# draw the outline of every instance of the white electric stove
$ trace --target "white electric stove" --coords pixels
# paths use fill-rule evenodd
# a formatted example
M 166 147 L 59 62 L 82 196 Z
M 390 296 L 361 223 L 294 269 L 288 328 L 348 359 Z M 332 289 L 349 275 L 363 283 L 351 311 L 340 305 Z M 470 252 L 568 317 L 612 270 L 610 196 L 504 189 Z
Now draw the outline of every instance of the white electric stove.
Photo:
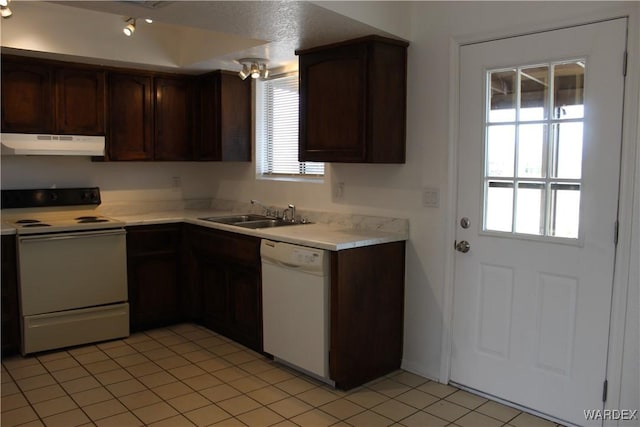
M 97 209 L 100 202 L 99 188 L 64 189 L 2 190 L 2 219 L 4 223 L 15 227 L 17 235 L 18 269 L 22 341 L 21 352 L 25 354 L 124 337 L 129 335 L 129 313 L 126 262 L 126 233 L 123 222 L 101 215 Z

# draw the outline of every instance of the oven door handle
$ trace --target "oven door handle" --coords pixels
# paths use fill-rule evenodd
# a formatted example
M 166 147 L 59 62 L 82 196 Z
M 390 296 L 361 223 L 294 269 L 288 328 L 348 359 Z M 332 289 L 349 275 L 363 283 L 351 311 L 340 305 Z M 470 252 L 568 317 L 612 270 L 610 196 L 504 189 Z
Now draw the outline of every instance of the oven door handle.
M 110 236 L 121 235 L 126 235 L 126 229 L 109 229 L 109 230 L 78 232 L 67 232 L 55 235 L 21 236 L 19 239 L 21 243 L 25 243 L 43 241 L 55 241 L 75 239 L 86 238 Z

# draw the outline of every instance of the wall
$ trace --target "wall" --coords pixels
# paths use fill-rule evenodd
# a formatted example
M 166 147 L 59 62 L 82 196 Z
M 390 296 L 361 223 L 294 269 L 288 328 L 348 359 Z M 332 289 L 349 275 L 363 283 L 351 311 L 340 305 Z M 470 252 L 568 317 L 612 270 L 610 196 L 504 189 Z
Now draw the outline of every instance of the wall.
M 449 184 L 451 136 L 449 86 L 454 73 L 450 68 L 450 46 L 452 39 L 462 40 L 481 39 L 586 22 L 599 18 L 620 16 L 640 7 L 639 3 L 589 2 L 495 2 L 413 2 L 397 5 L 409 9 L 407 25 L 410 30 L 407 138 L 407 163 L 402 165 L 364 165 L 334 164 L 328 166 L 324 183 L 277 182 L 256 180 L 253 164 L 97 164 L 77 159 L 2 159 L 2 187 L 84 183 L 94 183 L 104 188 L 109 199 L 148 197 L 211 196 L 240 200 L 258 199 L 268 204 L 279 205 L 294 203 L 301 208 L 408 218 L 410 222 L 410 239 L 407 246 L 404 367 L 435 379 L 441 378 L 441 349 L 448 253 L 453 243 L 447 240 L 447 229 L 452 215 Z M 623 401 L 637 402 L 637 384 L 632 377 L 637 373 L 637 310 L 630 302 L 631 311 L 627 331 L 626 366 L 627 380 L 624 384 Z M 373 25 L 385 8 L 349 5 L 340 9 L 352 17 Z M 423 188 L 437 189 L 440 194 L 439 207 L 422 207 Z M 184 192 L 177 195 L 171 188 L 171 176 L 182 175 Z M 634 272 L 629 280 L 631 298 L 638 299 L 638 273 Z M 346 184 L 343 199 L 335 198 L 332 189 L 337 182 Z M 638 258 L 637 237 L 633 257 Z M 634 86 L 638 88 L 638 75 L 634 74 Z
M 2 189 L 12 189 L 31 188 L 100 186 L 103 203 L 126 201 L 170 200 L 181 200 L 185 198 L 197 198 L 210 197 L 216 192 L 215 183 L 210 173 L 215 163 L 164 162 L 152 163 L 139 162 L 129 163 L 125 162 L 97 163 L 85 157 L 31 156 L 2 156 L 0 175 Z M 173 177 L 179 177 L 182 185 L 177 189 L 173 184 Z

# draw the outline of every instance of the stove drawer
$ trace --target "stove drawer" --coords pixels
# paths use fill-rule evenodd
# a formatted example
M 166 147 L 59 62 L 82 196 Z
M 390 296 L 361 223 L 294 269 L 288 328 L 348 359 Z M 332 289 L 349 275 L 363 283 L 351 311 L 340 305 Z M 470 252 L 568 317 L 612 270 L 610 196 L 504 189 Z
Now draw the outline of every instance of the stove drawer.
M 129 303 L 120 303 L 111 305 L 81 309 L 24 317 L 22 327 L 22 354 L 26 354 L 48 350 L 125 337 L 129 335 Z

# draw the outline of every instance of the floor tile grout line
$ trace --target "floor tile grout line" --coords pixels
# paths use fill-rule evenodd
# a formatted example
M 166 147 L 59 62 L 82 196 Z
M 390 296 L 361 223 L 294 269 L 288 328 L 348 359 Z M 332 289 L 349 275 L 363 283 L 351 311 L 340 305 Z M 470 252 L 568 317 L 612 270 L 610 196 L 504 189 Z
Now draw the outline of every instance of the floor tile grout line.
M 74 358 L 85 371 L 88 372 L 91 377 L 100 384 L 100 387 L 96 387 L 91 389 L 77 391 L 80 393 L 99 388 L 103 388 L 113 398 L 109 400 L 115 400 L 121 404 L 122 403 L 109 388 L 102 384 L 99 379 L 95 377 L 95 374 L 87 369 L 85 363 L 75 358 L 73 354 L 69 353 L 70 356 Z M 58 380 L 54 377 L 59 385 L 85 415 L 90 420 L 91 424 L 96 425 L 96 421 L 101 419 L 111 417 L 107 416 L 99 419 L 93 420 L 90 415 L 84 408 L 101 402 L 95 402 L 88 405 L 82 406 L 73 398 L 72 394 L 67 391 Z M 123 405 L 127 410 L 127 411 L 144 425 L 137 415 L 131 411 L 127 407 Z M 117 362 L 111 358 L 111 356 L 105 352 L 96 345 L 97 349 L 105 354 L 109 358 L 105 360 L 113 360 L 117 365 Z M 43 418 L 41 421 L 46 425 Z M 95 363 L 94 361 L 89 363 Z
M 120 340 L 119 345 L 100 346 L 98 343 L 92 350 L 81 353 L 66 353 L 71 357 L 104 389 L 115 400 L 122 404 L 121 398 L 133 393 L 129 393 L 118 397 L 109 387 L 126 381 L 135 380 L 142 384 L 145 391 L 149 391 L 160 400 L 176 411 L 180 415 L 185 417 L 190 410 L 183 411 L 169 403 L 172 399 L 188 394 L 195 393 L 211 404 L 221 409 L 232 418 L 239 422 L 238 417 L 254 410 L 265 408 L 270 410 L 290 421 L 299 416 L 315 410 L 337 418 L 321 408 L 329 403 L 341 400 L 348 401 L 362 410 L 337 422 L 349 424 L 346 420 L 363 413 L 370 412 L 385 418 L 391 423 L 401 424 L 402 421 L 420 412 L 427 413 L 425 409 L 442 401 L 464 408 L 465 413 L 458 417 L 453 421 L 449 421 L 429 413 L 447 423 L 454 425 L 456 421 L 471 413 L 477 413 L 491 418 L 505 425 L 520 415 L 521 411 L 516 414 L 507 422 L 501 421 L 476 410 L 489 401 L 484 402 L 474 408 L 469 408 L 447 398 L 461 391 L 460 389 L 455 389 L 446 395 L 438 396 L 420 389 L 423 385 L 433 382 L 427 378 L 412 385 L 408 378 L 404 383 L 398 376 L 405 374 L 419 376 L 406 371 L 399 370 L 389 374 L 378 380 L 373 381 L 353 390 L 334 394 L 335 398 L 327 402 L 311 403 L 297 397 L 305 392 L 320 389 L 332 392 L 323 384 L 308 378 L 279 364 L 273 362 L 263 355 L 255 352 L 240 344 L 223 339 L 217 334 L 208 331 L 201 327 L 195 325 L 186 332 L 192 334 L 193 338 L 188 337 L 172 328 L 168 328 L 163 331 L 152 330 L 151 333 L 143 333 L 143 341 L 138 334 L 133 341 Z M 201 393 L 204 389 L 197 389 L 185 381 L 195 376 L 178 376 L 170 371 L 182 367 L 198 367 L 205 373 L 201 375 L 210 375 L 222 384 L 240 393 L 237 397 L 243 396 L 254 400 L 259 407 L 249 411 L 239 412 L 234 416 L 222 409 L 218 404 L 232 398 L 213 402 Z M 136 364 L 125 366 L 120 364 L 117 359 L 134 355 L 143 355 L 149 361 L 144 363 L 152 363 L 162 372 L 175 379 L 169 384 L 182 384 L 189 392 L 165 399 L 152 388 L 139 380 L 141 377 L 132 374 L 128 368 L 136 367 Z M 209 359 L 220 359 L 230 366 L 211 371 L 200 368 L 197 364 L 204 361 L 193 361 L 182 356 L 186 353 L 182 353 L 175 347 L 192 344 L 193 351 L 204 351 L 209 355 Z M 298 399 L 309 405 L 309 409 L 300 413 L 286 417 L 270 408 L 274 404 L 292 397 Z M 86 366 L 100 361 L 81 361 L 82 357 L 77 357 L 94 351 L 99 351 L 106 355 L 107 360 L 111 361 L 119 368 L 99 372 L 91 372 Z M 391 401 L 405 405 L 413 411 L 408 415 L 396 421 L 374 410 L 375 408 Z M 413 390 L 417 390 L 431 397 L 437 399 L 423 408 L 404 402 L 397 398 Z M 378 393 L 384 399 L 369 407 L 348 399 L 356 391 L 366 391 Z M 263 403 L 252 398 L 249 393 L 267 388 L 274 387 L 284 394 L 273 402 Z M 98 379 L 98 375 L 107 373 L 117 369 L 123 370 L 128 373 L 131 378 L 113 383 L 105 384 Z M 82 409 L 90 405 L 81 406 L 73 398 L 70 391 L 61 386 L 65 381 L 61 382 L 52 374 L 63 369 L 54 370 L 46 365 L 46 361 L 35 359 L 62 389 L 65 396 L 69 397 L 81 410 L 84 414 L 89 415 Z M 307 381 L 312 385 L 310 389 L 297 392 L 278 387 L 277 385 L 297 378 Z M 243 391 L 232 384 L 244 378 L 257 378 L 264 383 L 259 388 Z M 292 374 L 291 378 L 265 381 L 257 375 L 276 369 Z M 396 394 L 386 394 L 375 388 L 375 385 L 386 380 L 390 380 L 403 390 Z M 164 367 L 156 362 L 176 355 L 184 359 L 186 364 Z M 239 369 L 244 373 L 238 378 L 233 378 L 218 376 L 214 373 L 229 368 Z M 242 367 L 256 361 L 268 363 L 272 366 L 265 370 L 252 372 Z M 17 380 L 6 367 L 3 362 L 3 368 L 29 406 L 35 411 L 32 404 L 26 397 L 21 387 L 17 385 Z M 145 353 L 155 350 L 168 350 L 174 354 L 151 359 L 147 357 Z M 155 341 L 150 349 L 144 350 L 134 347 L 135 343 Z M 221 341 L 212 345 L 204 346 L 199 343 L 209 338 L 215 338 Z M 130 347 L 134 352 L 122 354 L 115 349 L 125 346 Z M 222 346 L 229 346 L 236 347 L 234 352 Z M 132 410 L 125 406 L 128 412 L 135 416 Z M 197 333 L 200 329 L 203 333 Z M 245 352 L 247 356 L 240 354 Z

